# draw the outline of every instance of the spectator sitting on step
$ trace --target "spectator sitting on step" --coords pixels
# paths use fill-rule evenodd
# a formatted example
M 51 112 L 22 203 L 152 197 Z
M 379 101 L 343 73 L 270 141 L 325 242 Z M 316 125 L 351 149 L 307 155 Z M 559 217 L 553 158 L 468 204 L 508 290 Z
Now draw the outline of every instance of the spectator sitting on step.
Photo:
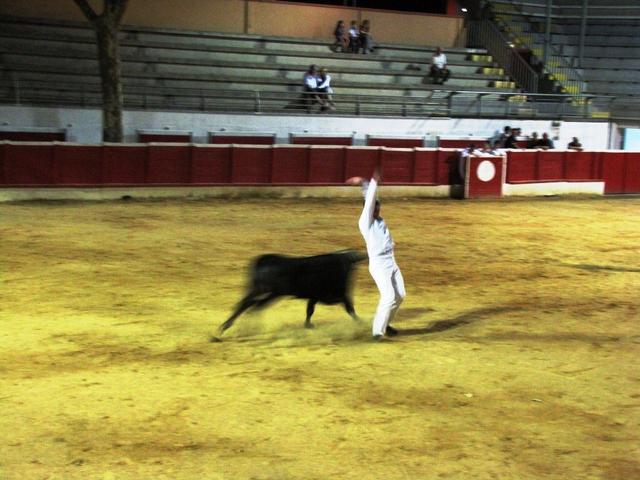
M 533 132 L 529 138 L 527 142 L 526 147 L 528 149 L 535 149 L 537 146 L 539 140 L 537 132 Z
M 548 134 L 546 132 L 542 134 L 542 138 L 538 141 L 537 148 L 545 149 L 554 149 L 554 145 L 553 141 L 549 138 Z
M 304 83 L 304 96 L 306 108 L 308 113 L 311 113 L 311 108 L 314 103 L 319 103 L 324 110 L 326 103 L 322 98 L 318 90 L 318 78 L 316 65 L 311 65 L 308 71 L 304 75 L 303 79 Z
M 581 144 L 579 141 L 578 137 L 573 137 L 572 142 L 570 142 L 567 146 L 567 148 L 573 150 L 582 151 L 583 149 Z
M 348 50 L 351 53 L 358 53 L 360 45 L 359 44 L 360 33 L 356 21 L 352 19 L 348 32 L 349 41 Z
M 448 79 L 450 75 L 450 70 L 446 68 L 447 66 L 447 59 L 441 48 L 437 47 L 435 52 L 432 57 L 429 76 L 431 76 L 434 84 L 444 84 Z
M 338 50 L 344 53 L 348 52 L 348 41 L 346 35 L 346 30 L 345 25 L 343 20 L 339 20 L 335 28 L 334 33 L 335 41 L 332 47 L 333 51 L 337 52 Z
M 360 27 L 359 34 L 359 43 L 362 50 L 362 54 L 366 54 L 372 52 L 373 48 L 372 49 L 373 45 L 370 28 L 370 20 L 364 20 Z
M 332 99 L 332 95 L 333 91 L 330 85 L 331 77 L 325 67 L 320 70 L 320 74 L 317 78 L 317 91 L 320 97 L 325 103 L 320 110 L 324 111 L 328 109 L 335 110 L 335 107 Z

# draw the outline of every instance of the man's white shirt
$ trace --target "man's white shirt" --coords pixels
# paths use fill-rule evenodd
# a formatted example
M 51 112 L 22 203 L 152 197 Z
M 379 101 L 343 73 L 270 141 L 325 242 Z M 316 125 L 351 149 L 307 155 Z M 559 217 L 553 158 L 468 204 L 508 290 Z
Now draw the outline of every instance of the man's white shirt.
M 304 77 L 304 82 L 306 86 L 310 89 L 315 90 L 317 87 L 317 77 L 309 73 L 306 73 Z
M 370 261 L 374 261 L 376 257 L 383 257 L 393 255 L 394 242 L 389 230 L 382 218 L 375 219 L 373 216 L 375 208 L 376 195 L 377 189 L 377 183 L 375 179 L 371 179 L 372 181 L 363 183 L 363 190 L 365 190 L 365 202 L 363 210 L 359 220 L 359 229 L 365 240 Z
M 446 56 L 443 52 L 439 55 L 434 55 L 432 58 L 432 64 L 436 66 L 437 68 L 442 69 L 446 67 L 447 61 Z

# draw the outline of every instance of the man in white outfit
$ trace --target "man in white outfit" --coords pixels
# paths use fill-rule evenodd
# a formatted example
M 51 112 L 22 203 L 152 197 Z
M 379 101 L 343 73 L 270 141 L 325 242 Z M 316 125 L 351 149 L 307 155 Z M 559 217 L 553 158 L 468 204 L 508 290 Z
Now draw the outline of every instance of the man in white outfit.
M 389 325 L 406 295 L 402 274 L 394 258 L 394 244 L 393 239 L 385 222 L 380 215 L 380 203 L 376 198 L 377 189 L 380 178 L 380 172 L 376 169 L 371 180 L 367 182 L 360 177 L 352 177 L 346 182 L 353 185 L 362 185 L 365 196 L 365 201 L 363 210 L 359 220 L 359 229 L 365 240 L 369 259 L 369 270 L 380 292 L 380 299 L 373 322 L 372 332 L 374 340 L 380 340 L 385 336 L 394 336 L 398 331 Z

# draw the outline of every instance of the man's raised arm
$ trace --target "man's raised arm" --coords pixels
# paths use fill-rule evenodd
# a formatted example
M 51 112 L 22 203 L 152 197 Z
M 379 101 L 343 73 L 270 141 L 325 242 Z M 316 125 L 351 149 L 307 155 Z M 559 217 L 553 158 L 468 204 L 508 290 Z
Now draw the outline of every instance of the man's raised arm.
M 345 183 L 352 185 L 361 185 L 363 188 L 363 193 L 365 197 L 365 202 L 362 213 L 359 220 L 359 228 L 363 234 L 368 230 L 373 222 L 376 202 L 377 186 L 380 180 L 379 168 L 375 168 L 371 181 L 369 182 L 360 177 L 353 177 L 348 179 Z
M 375 203 L 376 199 L 377 187 L 378 183 L 375 178 L 372 178 L 368 185 L 367 189 L 365 193 L 365 200 L 363 209 L 359 221 L 359 227 L 362 232 L 367 231 L 370 227 L 373 222 L 374 218 Z

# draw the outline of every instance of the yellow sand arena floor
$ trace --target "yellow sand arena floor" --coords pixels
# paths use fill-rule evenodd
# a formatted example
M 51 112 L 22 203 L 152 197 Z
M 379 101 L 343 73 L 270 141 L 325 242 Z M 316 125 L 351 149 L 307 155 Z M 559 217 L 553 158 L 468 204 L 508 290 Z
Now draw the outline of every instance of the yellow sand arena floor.
M 359 267 L 354 292 L 356 310 L 366 320 L 358 325 L 338 306 L 317 306 L 314 330 L 303 330 L 305 301 L 285 299 L 259 314 L 242 316 L 219 344 L 208 341 L 243 293 L 248 259 L 260 253 L 312 254 L 363 246 L 356 226 L 360 203 L 351 201 L 273 200 L 224 200 L 88 203 L 29 203 L 0 205 L 0 478 L 4 480 L 53 479 L 583 479 L 640 479 L 640 199 L 586 199 L 488 202 L 383 200 L 382 213 L 393 232 L 408 294 L 395 323 L 402 333 L 387 344 L 368 341 L 378 294 L 364 264 Z

